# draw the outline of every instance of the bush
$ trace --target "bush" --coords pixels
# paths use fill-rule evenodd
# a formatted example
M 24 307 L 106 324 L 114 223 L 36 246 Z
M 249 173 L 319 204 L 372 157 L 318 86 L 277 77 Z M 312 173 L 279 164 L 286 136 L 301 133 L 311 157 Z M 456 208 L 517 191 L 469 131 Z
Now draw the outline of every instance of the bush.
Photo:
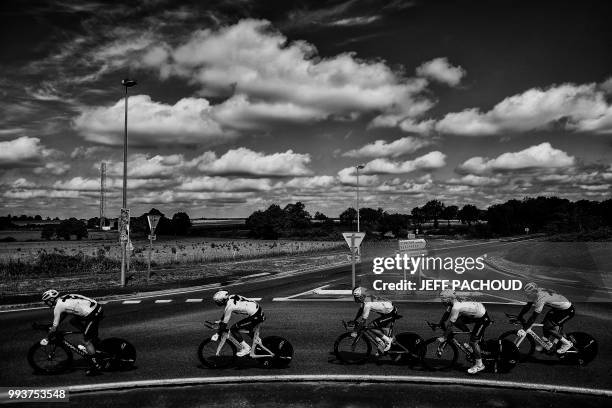
M 8 236 L 10 237 L 1 238 L 0 241 L 1 242 L 15 242 L 17 241 L 14 237 Z

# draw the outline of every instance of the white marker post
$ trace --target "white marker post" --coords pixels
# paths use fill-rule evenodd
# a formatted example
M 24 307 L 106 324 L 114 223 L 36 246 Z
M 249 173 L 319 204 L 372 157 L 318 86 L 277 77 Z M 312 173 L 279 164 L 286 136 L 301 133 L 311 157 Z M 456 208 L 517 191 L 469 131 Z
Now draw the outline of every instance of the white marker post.
M 365 232 L 346 232 L 342 234 L 349 247 L 351 251 L 352 273 L 352 287 L 354 288 L 356 285 L 356 276 L 355 257 L 355 253 L 359 248 L 362 241 L 365 235 Z
M 148 213 L 147 218 L 150 229 L 150 233 L 148 236 L 150 242 L 149 249 L 148 259 L 147 282 L 148 282 L 150 278 L 151 270 L 151 263 L 152 245 L 152 241 L 156 239 L 155 233 L 155 229 L 161 216 L 157 215 L 149 214 Z

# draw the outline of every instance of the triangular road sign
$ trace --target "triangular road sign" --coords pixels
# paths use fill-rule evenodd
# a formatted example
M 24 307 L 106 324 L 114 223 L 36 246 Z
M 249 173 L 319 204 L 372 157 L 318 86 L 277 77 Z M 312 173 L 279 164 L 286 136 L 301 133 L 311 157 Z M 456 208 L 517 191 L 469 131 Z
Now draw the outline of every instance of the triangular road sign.
M 346 232 L 342 234 L 349 247 L 350 248 L 355 247 L 353 248 L 359 247 L 365 235 L 365 232 Z
M 153 233 L 154 232 L 160 218 L 160 216 L 158 215 L 148 214 L 147 217 L 151 233 Z

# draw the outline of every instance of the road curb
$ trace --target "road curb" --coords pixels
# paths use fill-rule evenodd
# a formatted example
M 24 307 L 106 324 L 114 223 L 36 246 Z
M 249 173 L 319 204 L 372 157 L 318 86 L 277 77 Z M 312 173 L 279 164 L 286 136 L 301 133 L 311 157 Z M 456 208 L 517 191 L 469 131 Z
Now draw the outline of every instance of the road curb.
M 474 386 L 501 389 L 511 389 L 597 396 L 612 397 L 612 390 L 558 385 L 529 383 L 471 378 L 432 377 L 424 376 L 396 376 L 374 375 L 275 375 L 265 376 L 254 376 L 198 377 L 174 379 L 146 380 L 123 382 L 82 385 L 63 387 L 73 394 L 83 394 L 110 391 L 120 391 L 162 387 L 188 386 L 218 384 L 293 382 L 326 382 L 349 383 L 383 383 L 414 384 Z

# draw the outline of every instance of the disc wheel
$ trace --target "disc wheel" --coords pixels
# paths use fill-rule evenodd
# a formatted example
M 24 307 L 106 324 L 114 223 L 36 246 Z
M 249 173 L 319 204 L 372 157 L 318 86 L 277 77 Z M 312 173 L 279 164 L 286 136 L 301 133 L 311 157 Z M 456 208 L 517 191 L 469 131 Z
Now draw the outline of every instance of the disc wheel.
M 409 364 L 413 365 L 416 363 L 422 363 L 424 359 L 426 351 L 424 341 L 418 334 L 407 332 L 405 333 L 401 333 L 395 336 L 395 340 L 391 346 L 390 350 L 387 353 L 393 361 L 398 364 Z
M 438 371 L 449 369 L 456 364 L 458 357 L 458 349 L 452 342 L 439 343 L 436 336 L 425 341 L 425 346 L 424 365 L 431 370 Z
M 28 353 L 27 358 L 30 365 L 36 372 L 47 374 L 57 374 L 68 370 L 72 364 L 73 360 L 73 356 L 71 350 L 67 348 L 64 344 L 59 343 L 50 343 L 47 345 L 42 345 L 38 342 L 31 346 Z
M 338 337 L 334 344 L 334 352 L 338 360 L 346 364 L 363 364 L 369 359 L 372 349 L 370 342 L 362 335 L 357 337 L 353 337 L 351 332 L 346 332 Z
M 203 340 L 199 346 L 197 352 L 198 358 L 203 365 L 208 368 L 217 369 L 226 368 L 233 365 L 236 359 L 236 347 L 228 340 L 224 343 L 220 350 L 218 350 L 219 346 L 219 341 L 212 341 L 209 337 L 208 339 Z
M 119 338 L 109 338 L 101 341 L 98 348 L 102 353 L 108 355 L 108 364 L 107 368 L 110 370 L 129 370 L 134 366 L 136 359 L 136 350 L 134 346 L 126 340 Z
M 292 362 L 294 352 L 293 347 L 289 341 L 279 336 L 269 336 L 262 339 L 262 344 L 275 355 L 269 361 L 264 361 L 264 365 L 267 362 L 267 366 L 277 368 L 283 368 L 288 366 Z M 257 353 L 261 352 L 265 352 L 263 351 L 257 351 Z M 266 358 L 261 360 L 267 360 Z
M 535 348 L 535 342 L 533 338 L 528 335 L 520 338 L 517 334 L 518 330 L 512 330 L 502 334 L 499 339 L 503 340 L 507 340 L 515 345 L 518 351 L 519 355 L 519 361 L 523 362 L 527 360 L 534 354 Z
M 568 339 L 573 343 L 578 352 L 577 355 L 577 363 L 582 366 L 584 366 L 594 360 L 598 353 L 598 344 L 596 340 L 590 335 L 586 333 L 582 332 L 574 332 L 567 335 Z

